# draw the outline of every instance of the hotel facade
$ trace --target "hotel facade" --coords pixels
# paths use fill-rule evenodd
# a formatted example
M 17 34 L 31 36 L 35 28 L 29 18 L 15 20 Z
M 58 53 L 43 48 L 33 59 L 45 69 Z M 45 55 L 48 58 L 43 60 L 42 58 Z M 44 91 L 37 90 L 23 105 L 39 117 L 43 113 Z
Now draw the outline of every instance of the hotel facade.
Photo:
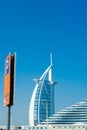
M 48 68 L 47 68 L 39 79 L 34 79 L 34 80 L 36 83 L 36 85 L 33 92 L 30 103 L 29 108 L 29 125 L 32 126 L 40 125 L 42 121 L 43 122 L 46 119 L 51 116 L 55 113 L 54 97 L 54 86 L 56 83 L 57 82 L 53 82 L 52 77 L 52 54 L 50 57 L 51 62 Z

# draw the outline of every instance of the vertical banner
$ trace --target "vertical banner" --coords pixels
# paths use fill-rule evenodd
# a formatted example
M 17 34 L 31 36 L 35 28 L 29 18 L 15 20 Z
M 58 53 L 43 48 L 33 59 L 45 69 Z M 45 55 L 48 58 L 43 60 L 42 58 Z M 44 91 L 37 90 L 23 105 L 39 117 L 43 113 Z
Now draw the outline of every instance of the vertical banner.
M 15 53 L 14 55 L 8 54 L 7 58 L 6 56 L 5 64 L 4 79 L 4 105 L 7 106 L 12 106 L 14 103 L 14 75 L 15 61 Z

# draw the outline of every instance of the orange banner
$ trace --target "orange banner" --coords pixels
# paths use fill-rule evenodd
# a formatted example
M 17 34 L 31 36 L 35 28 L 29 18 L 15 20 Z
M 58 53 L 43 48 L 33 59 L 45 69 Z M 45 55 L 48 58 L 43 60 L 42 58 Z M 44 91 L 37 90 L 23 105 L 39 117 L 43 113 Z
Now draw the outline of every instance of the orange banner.
M 11 78 L 10 80 L 11 76 L 11 55 L 9 54 L 6 59 L 5 62 L 5 72 L 4 77 L 5 75 L 4 84 L 4 102 L 5 106 L 8 106 L 10 103 L 10 93 L 11 87 L 10 89 L 11 85 Z

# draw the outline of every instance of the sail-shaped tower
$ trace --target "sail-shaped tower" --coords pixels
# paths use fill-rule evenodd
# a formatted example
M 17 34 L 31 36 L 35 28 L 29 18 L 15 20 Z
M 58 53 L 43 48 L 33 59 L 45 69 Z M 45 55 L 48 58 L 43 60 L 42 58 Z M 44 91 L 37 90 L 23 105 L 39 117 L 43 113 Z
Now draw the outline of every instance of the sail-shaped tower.
M 54 97 L 54 86 L 56 83 L 57 82 L 53 82 L 52 77 L 52 66 L 53 68 L 52 59 L 52 54 L 50 54 L 50 64 L 48 68 L 47 68 L 39 79 L 34 79 L 34 80 L 36 83 L 31 99 L 29 107 L 29 125 L 32 126 L 39 125 L 39 124 L 50 116 L 52 116 L 55 112 Z

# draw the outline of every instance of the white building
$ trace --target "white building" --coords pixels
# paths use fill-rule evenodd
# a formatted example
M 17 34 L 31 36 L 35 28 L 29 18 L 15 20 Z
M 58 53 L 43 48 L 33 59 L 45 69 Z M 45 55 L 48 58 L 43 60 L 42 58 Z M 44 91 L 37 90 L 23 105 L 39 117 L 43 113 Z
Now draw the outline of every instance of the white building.
M 87 130 L 87 100 L 86 100 L 83 102 L 79 102 L 71 106 L 66 108 L 55 114 L 53 113 L 55 112 L 54 107 L 55 109 L 54 102 L 54 85 L 56 84 L 52 79 L 52 55 L 51 57 L 51 61 L 50 65 L 45 71 L 40 78 L 41 79 L 35 79 L 36 83 L 35 89 L 34 89 L 31 100 L 30 104 L 29 113 L 29 122 L 30 126 L 22 126 L 22 129 L 31 130 Z
M 51 62 L 49 66 L 42 75 L 39 79 L 34 79 L 34 80 L 36 83 L 36 85 L 33 92 L 31 100 L 29 106 L 29 124 L 30 126 L 34 126 L 39 124 L 47 118 L 51 116 L 55 113 L 54 98 L 54 86 L 56 83 L 57 82 L 53 82 L 52 77 L 52 54 L 51 56 Z

